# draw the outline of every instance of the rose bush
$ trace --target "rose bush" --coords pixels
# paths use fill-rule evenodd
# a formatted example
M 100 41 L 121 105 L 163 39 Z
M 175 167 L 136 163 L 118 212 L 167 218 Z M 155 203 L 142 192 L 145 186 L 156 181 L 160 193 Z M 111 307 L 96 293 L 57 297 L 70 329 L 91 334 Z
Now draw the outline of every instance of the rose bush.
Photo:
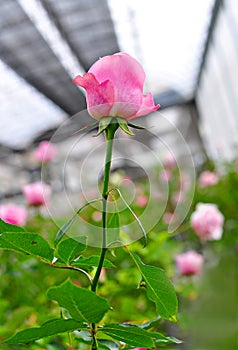
M 191 185 L 189 176 L 170 159 L 165 168 L 165 177 L 155 176 L 157 189 L 151 194 L 147 181 L 136 185 L 141 186 L 134 201 L 129 205 L 115 184 L 110 188 L 110 170 L 113 137 L 120 123 L 142 116 L 158 109 L 154 104 L 151 94 L 143 96 L 144 71 L 138 62 L 128 55 L 119 53 L 97 61 L 83 77 L 75 77 L 75 83 L 86 89 L 89 114 L 99 121 L 99 132 L 105 131 L 107 146 L 101 197 L 88 202 L 75 212 L 71 218 L 51 220 L 37 215 L 28 222 L 26 228 L 12 227 L 0 220 L 0 248 L 14 251 L 7 256 L 0 250 L 2 278 L 1 285 L 0 312 L 4 325 L 0 330 L 1 339 L 11 336 L 3 345 L 3 349 L 11 349 L 13 344 L 27 344 L 35 342 L 31 349 L 47 348 L 96 349 L 107 348 L 144 350 L 170 346 L 180 341 L 172 336 L 176 326 L 169 323 L 181 318 L 175 333 L 185 339 L 186 333 L 183 328 L 188 315 L 187 301 L 195 300 L 199 293 L 196 283 L 199 279 L 181 278 L 181 275 L 200 275 L 201 281 L 209 268 L 224 268 L 213 275 L 218 276 L 215 291 L 220 292 L 221 300 L 214 305 L 228 304 L 231 297 L 234 302 L 227 312 L 233 323 L 236 316 L 232 313 L 237 302 L 237 294 L 231 294 L 236 275 L 227 273 L 237 269 L 237 207 L 238 199 L 234 188 L 238 187 L 238 176 L 234 172 L 217 183 L 221 192 L 200 191 L 198 187 L 189 212 L 182 225 L 173 232 L 168 232 L 167 225 L 179 215 L 174 206 L 183 202 Z M 51 190 L 48 185 L 38 182 L 24 187 L 23 191 L 29 205 L 39 206 L 48 204 Z M 151 209 L 143 218 L 143 224 L 151 221 L 155 212 L 156 219 L 149 232 L 142 231 L 142 239 L 130 245 L 117 245 L 141 228 L 140 213 L 146 212 L 149 204 Z M 102 243 L 100 253 L 86 244 L 94 226 L 102 236 Z M 223 277 L 230 277 L 226 297 L 223 299 Z M 168 185 L 166 208 L 162 208 L 163 190 Z M 212 348 L 223 350 L 235 348 L 226 343 L 224 348 L 219 338 L 218 346 Z M 205 331 L 199 333 L 198 340 L 190 350 L 209 347 L 197 345 Z M 206 308 L 202 304 L 203 322 L 207 319 L 206 310 L 212 301 L 208 300 Z M 107 211 L 107 198 L 115 204 L 113 212 Z M 216 320 L 222 320 L 222 331 L 226 314 L 223 310 Z M 180 296 L 180 311 L 177 315 L 176 291 Z M 95 208 L 92 203 L 102 201 L 102 210 Z M 106 254 L 112 243 L 116 243 L 112 254 Z M 206 296 L 211 297 L 211 288 L 204 288 Z M 125 193 L 133 181 L 126 179 Z M 112 241 L 108 239 L 108 229 L 113 232 Z M 211 203 L 218 203 L 221 213 L 215 204 L 207 204 L 210 195 Z M 233 327 L 229 326 L 228 336 L 230 340 Z M 48 289 L 47 298 L 43 297 L 44 289 Z M 137 226 L 129 227 L 132 219 Z M 124 209 L 118 212 L 120 201 Z M 26 312 L 22 304 L 30 306 Z M 14 314 L 10 320 L 10 306 Z M 40 263 L 47 264 L 41 271 Z M 225 251 L 227 259 L 221 259 Z M 199 202 L 199 196 L 206 196 Z M 141 249 L 142 240 L 145 247 Z M 19 253 L 20 259 L 14 256 Z M 10 336 L 17 330 L 17 334 Z
M 190 212 L 187 216 L 182 228 L 171 235 L 166 232 L 167 225 L 158 219 L 158 223 L 149 233 L 147 245 L 143 250 L 137 241 L 131 247 L 134 252 L 141 254 L 145 263 L 165 269 L 174 281 L 179 298 L 180 322 L 175 334 L 187 343 L 186 337 L 190 338 L 189 326 L 194 324 L 196 340 L 188 349 L 197 350 L 197 342 L 201 348 L 206 348 L 206 341 L 216 342 L 213 333 L 219 325 L 219 309 L 222 314 L 222 325 L 228 325 L 231 333 L 221 332 L 221 337 L 225 338 L 221 350 L 232 349 L 235 337 L 235 329 L 232 336 L 232 323 L 234 319 L 237 297 L 235 293 L 237 261 L 238 223 L 236 209 L 238 198 L 236 191 L 231 191 L 238 183 L 238 174 L 233 172 L 223 176 L 219 183 L 219 190 L 215 190 L 211 185 L 206 193 L 198 187 Z M 36 292 L 40 301 L 37 311 L 37 324 L 41 324 L 48 320 L 49 302 L 44 295 L 45 289 L 58 284 L 67 277 L 67 270 L 54 269 L 49 278 L 49 269 L 36 262 L 32 266 L 32 258 L 21 254 L 12 253 L 11 259 L 5 252 L 0 251 L 1 259 L 1 269 L 7 272 L 2 275 L 1 285 L 2 295 L 0 302 L 0 308 L 4 325 L 0 331 L 3 339 L 14 333 L 16 328 L 21 329 L 34 325 L 31 320 L 36 318 L 36 311 L 34 307 Z M 100 296 L 108 298 L 114 310 L 105 317 L 105 322 L 112 323 L 116 322 L 145 323 L 155 317 L 154 309 L 146 299 L 146 286 L 139 288 L 140 278 L 133 263 L 123 248 L 117 248 L 114 255 L 108 258 L 119 268 L 115 269 L 106 269 L 106 283 L 100 281 Z M 190 225 L 190 218 L 197 209 L 199 202 L 204 204 L 206 200 L 215 203 L 226 219 L 222 225 L 223 233 L 220 240 L 203 240 L 202 244 L 199 236 L 195 235 Z M 183 252 L 192 251 L 200 251 L 202 256 L 206 257 L 199 274 L 196 274 L 198 264 L 194 264 L 195 256 L 189 259 L 195 266 L 193 271 L 186 271 L 184 275 L 180 273 L 175 259 Z M 26 228 L 28 232 L 36 231 L 41 232 L 43 237 L 47 235 L 53 242 L 57 226 L 47 218 L 41 218 L 37 217 L 29 220 Z M 152 211 L 158 211 L 161 199 L 156 196 L 151 196 L 145 180 L 136 181 L 131 179 L 123 182 L 124 190 L 128 192 L 128 183 L 136 187 L 139 196 L 143 195 L 148 198 L 153 207 Z M 67 343 L 67 334 L 56 337 L 39 340 L 32 349 L 51 347 L 57 349 Z M 83 222 L 90 221 L 93 225 L 95 212 L 101 220 L 101 214 L 96 208 L 88 207 L 83 214 Z M 88 287 L 87 276 L 79 276 L 77 271 L 71 271 L 71 278 L 84 287 Z M 191 311 L 192 305 L 198 305 L 200 321 L 199 326 L 202 332 L 197 332 L 199 319 Z M 51 317 L 58 317 L 59 310 L 54 302 L 51 306 Z M 168 326 L 161 321 L 155 326 L 154 331 L 161 332 Z M 80 344 L 76 341 L 73 348 L 87 350 L 88 344 Z M 124 211 L 121 217 L 122 223 L 130 219 L 130 214 Z M 141 209 L 135 199 L 132 209 L 139 213 Z M 22 271 L 17 279 L 12 278 L 15 269 Z M 78 222 L 71 232 L 82 229 L 82 224 Z M 8 350 L 13 348 L 4 344 L 1 348 Z M 62 218 L 57 223 L 61 226 L 66 220 Z M 186 277 L 195 272 L 196 279 Z M 229 287 L 224 289 L 224 280 Z M 31 292 L 32 281 L 35 286 Z M 148 214 L 146 220 L 152 220 Z M 185 322 L 189 317 L 189 325 Z M 204 297 L 206 302 L 206 307 L 204 307 Z M 159 349 L 161 344 L 154 348 Z M 83 226 L 86 233 L 87 227 Z

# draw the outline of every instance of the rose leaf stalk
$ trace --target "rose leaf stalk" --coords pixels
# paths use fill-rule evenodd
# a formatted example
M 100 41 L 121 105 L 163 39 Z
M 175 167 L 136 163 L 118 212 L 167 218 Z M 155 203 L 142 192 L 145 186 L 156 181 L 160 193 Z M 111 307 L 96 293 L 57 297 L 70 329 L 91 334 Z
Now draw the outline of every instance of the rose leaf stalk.
M 104 259 L 108 248 L 107 247 L 107 204 L 109 184 L 111 164 L 113 144 L 114 137 L 115 133 L 119 126 L 118 122 L 111 122 L 105 130 L 106 142 L 106 153 L 104 171 L 104 176 L 102 194 L 102 201 L 103 199 L 102 206 L 102 245 L 100 258 L 98 266 L 94 277 L 91 286 L 91 290 L 96 293 L 97 286 L 103 265 Z M 96 323 L 92 323 L 92 335 L 93 339 L 92 350 L 98 349 L 97 342 L 95 336 Z

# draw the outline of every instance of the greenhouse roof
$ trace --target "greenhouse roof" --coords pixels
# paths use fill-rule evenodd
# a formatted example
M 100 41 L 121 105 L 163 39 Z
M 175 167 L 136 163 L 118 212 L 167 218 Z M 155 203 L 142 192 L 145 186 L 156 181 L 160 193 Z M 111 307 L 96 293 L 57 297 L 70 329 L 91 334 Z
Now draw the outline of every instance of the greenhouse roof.
M 84 73 L 100 57 L 120 51 L 126 51 L 141 62 L 147 74 L 146 89 L 152 91 L 154 95 L 160 94 L 162 107 L 193 98 L 207 36 L 214 0 L 170 0 L 166 1 L 156 0 L 139 1 L 125 0 L 121 1 L 111 0 L 33 0 L 29 1 L 19 0 L 1 0 L 0 25 L 0 70 L 1 74 L 0 111 L 1 115 L 0 126 L 4 132 L 0 133 L 0 144 L 15 149 L 23 149 L 43 133 L 55 128 L 65 119 L 86 108 L 84 93 L 71 82 L 75 75 Z

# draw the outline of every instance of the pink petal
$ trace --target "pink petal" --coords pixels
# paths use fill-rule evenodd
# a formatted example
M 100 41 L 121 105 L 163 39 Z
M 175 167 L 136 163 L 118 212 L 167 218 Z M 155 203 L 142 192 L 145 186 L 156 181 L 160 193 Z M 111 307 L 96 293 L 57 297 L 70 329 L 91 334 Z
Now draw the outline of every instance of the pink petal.
M 154 111 L 158 110 L 160 107 L 160 105 L 159 104 L 155 106 L 153 99 L 152 93 L 148 93 L 148 94 L 143 96 L 143 99 L 142 104 L 140 108 L 135 115 L 129 118 L 130 119 L 132 119 L 141 116 L 146 115 L 153 112 Z
M 115 116 L 121 117 L 126 120 L 128 120 L 132 118 L 131 116 L 132 116 L 137 112 L 140 107 L 140 105 L 135 103 L 127 102 L 114 102 L 114 103 L 110 111 L 109 115 L 113 117 L 117 117 Z
M 89 73 L 92 73 L 100 84 L 106 80 L 110 80 L 114 87 L 114 101 L 115 103 L 110 113 L 111 116 L 120 116 L 126 118 L 126 119 L 135 114 L 139 109 L 142 103 L 143 97 L 143 86 L 145 79 L 145 74 L 143 69 L 139 62 L 127 54 L 123 53 L 118 53 L 113 55 L 104 57 L 99 60 L 90 68 Z
M 91 116 L 98 120 L 102 117 L 108 116 L 113 104 L 114 100 L 114 91 L 113 84 L 109 80 L 105 80 L 102 82 L 100 84 L 92 73 L 86 73 L 83 77 L 78 76 L 72 81 L 76 84 L 86 89 L 86 98 L 87 102 L 88 110 Z

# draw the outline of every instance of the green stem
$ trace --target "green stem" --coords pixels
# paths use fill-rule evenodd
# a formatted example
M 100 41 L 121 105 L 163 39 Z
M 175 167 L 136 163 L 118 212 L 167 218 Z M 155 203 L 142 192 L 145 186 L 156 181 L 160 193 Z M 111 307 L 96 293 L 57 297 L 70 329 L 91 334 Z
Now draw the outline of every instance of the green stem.
M 104 177 L 102 195 L 103 200 L 102 207 L 102 245 L 100 258 L 99 262 L 94 278 L 92 282 L 91 289 L 94 292 L 96 292 L 98 282 L 107 250 L 107 207 L 108 191 L 110 175 L 111 162 L 112 156 L 113 142 L 114 136 L 116 131 L 119 126 L 118 123 L 112 123 L 105 129 L 106 139 L 106 152 L 104 172 Z M 95 335 L 96 325 L 95 323 L 92 323 L 92 337 L 93 339 L 92 350 L 97 350 L 98 347 Z

